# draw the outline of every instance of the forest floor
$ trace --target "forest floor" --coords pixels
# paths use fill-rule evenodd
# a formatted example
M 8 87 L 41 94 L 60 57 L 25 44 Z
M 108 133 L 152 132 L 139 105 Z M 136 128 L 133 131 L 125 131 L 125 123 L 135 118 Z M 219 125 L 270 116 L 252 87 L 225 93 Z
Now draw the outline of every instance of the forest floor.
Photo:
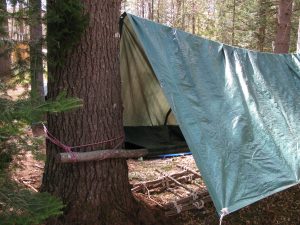
M 262 225 L 266 224 L 271 225 L 300 225 L 300 184 L 287 190 L 274 195 L 227 216 L 223 219 L 223 225 L 240 225 L 244 224 L 251 225 Z M 178 171 L 177 165 L 182 165 L 194 170 L 197 170 L 195 163 L 192 156 L 182 156 L 165 159 L 138 160 L 128 160 L 129 178 L 131 184 L 153 180 L 161 176 L 154 170 L 157 169 L 169 174 Z M 44 162 L 36 159 L 31 153 L 25 152 L 14 160 L 14 168 L 12 176 L 14 180 L 18 181 L 23 186 L 37 192 L 41 184 Z M 219 218 L 212 203 L 206 203 L 204 209 L 200 210 L 195 209 L 181 213 L 173 217 L 174 221 L 179 225 L 215 225 L 219 224 Z M 168 201 L 172 198 L 169 193 L 165 192 L 158 196 L 154 196 L 156 200 L 162 203 Z M 205 187 L 201 181 L 198 187 L 205 189 Z M 147 205 L 150 201 L 145 201 Z

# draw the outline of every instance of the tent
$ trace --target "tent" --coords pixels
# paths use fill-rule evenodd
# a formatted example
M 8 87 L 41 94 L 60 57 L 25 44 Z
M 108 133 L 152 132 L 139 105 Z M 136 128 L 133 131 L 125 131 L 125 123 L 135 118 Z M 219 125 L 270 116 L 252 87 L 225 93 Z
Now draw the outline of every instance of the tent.
M 124 108 L 124 118 L 123 118 L 126 137 L 125 144 L 125 149 L 130 149 L 145 148 L 149 150 L 148 156 L 156 156 L 164 154 L 189 152 L 189 149 L 174 116 L 174 115 L 148 60 L 142 48 L 137 42 L 137 38 L 131 29 L 130 35 L 127 35 L 127 29 L 125 29 L 120 53 L 121 62 L 122 97 Z
M 275 193 L 300 183 L 300 152 L 299 148 L 300 126 L 300 56 L 296 54 L 280 54 L 262 53 L 234 47 L 195 36 L 191 34 L 127 14 L 122 16 L 121 28 L 122 32 L 120 58 L 123 87 L 124 113 L 125 125 L 134 126 L 162 125 L 170 108 L 173 114 L 168 118 L 170 125 L 178 124 L 206 184 L 215 206 L 220 215 L 225 215 Z

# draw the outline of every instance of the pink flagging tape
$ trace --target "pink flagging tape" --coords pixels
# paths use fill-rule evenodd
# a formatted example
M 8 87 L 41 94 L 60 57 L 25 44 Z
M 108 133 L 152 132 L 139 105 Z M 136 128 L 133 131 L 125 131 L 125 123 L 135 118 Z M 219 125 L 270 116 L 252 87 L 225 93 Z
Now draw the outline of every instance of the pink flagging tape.
M 71 156 L 74 162 L 78 161 L 77 160 L 76 153 L 72 151 L 72 149 L 89 147 L 92 146 L 96 146 L 102 144 L 113 142 L 113 141 L 121 139 L 113 149 L 115 149 L 119 147 L 123 142 L 124 138 L 124 136 L 122 136 L 115 138 L 107 140 L 94 143 L 87 144 L 83 145 L 73 146 L 69 146 L 64 144 L 60 141 L 53 135 L 48 131 L 47 127 L 43 124 L 44 131 L 46 138 L 52 142 L 54 144 L 61 148 L 66 152 L 70 153 Z

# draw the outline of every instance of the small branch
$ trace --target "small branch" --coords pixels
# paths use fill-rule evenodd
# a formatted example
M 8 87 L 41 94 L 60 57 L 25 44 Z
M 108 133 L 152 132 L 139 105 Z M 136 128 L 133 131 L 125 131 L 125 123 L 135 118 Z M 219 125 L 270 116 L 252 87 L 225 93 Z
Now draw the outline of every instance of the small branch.
M 143 189 L 145 184 L 147 187 L 151 189 L 156 188 L 164 185 L 162 185 L 163 181 L 164 183 L 165 177 L 154 180 L 145 182 L 138 183 L 133 185 L 133 188 L 131 189 L 133 192 L 137 192 Z M 182 172 L 170 174 L 170 176 L 176 179 L 178 179 L 183 176 L 187 175 L 189 173 L 186 171 L 182 171 Z
M 203 209 L 204 207 L 204 203 L 205 205 L 204 201 L 200 200 L 200 201 L 189 202 L 186 204 L 179 205 L 181 206 L 181 208 L 180 212 L 182 212 L 193 209 Z M 166 214 L 164 215 L 169 216 L 173 216 L 178 214 L 177 209 L 174 207 L 164 213 Z
M 175 191 L 171 188 L 167 188 L 167 192 L 168 191 L 172 193 L 176 196 L 182 198 L 185 196 L 181 195 Z
M 19 180 L 15 178 L 14 177 L 15 182 L 20 183 L 21 183 L 32 190 L 32 191 L 36 192 L 40 192 L 38 190 L 31 185 L 25 181 L 23 180 Z
M 63 153 L 59 153 L 56 157 L 57 162 L 62 163 L 73 163 L 78 162 L 97 161 L 106 159 L 119 158 L 137 158 L 142 157 L 148 154 L 148 150 L 147 149 L 127 150 L 121 149 L 117 149 L 115 150 L 99 150 L 88 152 L 81 152 Z
M 202 191 L 204 192 L 196 192 L 197 196 L 196 200 L 195 197 L 191 195 L 188 196 L 180 199 L 176 201 L 178 202 L 177 203 L 182 205 L 183 204 L 187 204 L 187 203 L 196 201 L 200 199 L 204 201 L 205 203 L 208 202 L 212 201 L 210 197 L 208 192 L 206 191 Z M 173 207 L 173 203 L 171 202 L 169 203 L 168 203 L 164 205 L 164 209 L 171 209 Z
M 198 178 L 201 178 L 202 177 L 199 172 L 198 174 L 197 172 L 190 169 L 184 166 L 178 165 L 176 165 L 177 167 L 182 169 L 188 171 L 193 174 Z
M 178 185 L 184 188 L 188 191 L 192 193 L 194 192 L 194 191 L 185 185 L 184 185 L 181 183 L 177 181 L 177 180 L 170 176 L 166 174 L 165 174 L 161 171 L 157 169 L 154 170 L 161 174 L 167 178 L 171 180 Z

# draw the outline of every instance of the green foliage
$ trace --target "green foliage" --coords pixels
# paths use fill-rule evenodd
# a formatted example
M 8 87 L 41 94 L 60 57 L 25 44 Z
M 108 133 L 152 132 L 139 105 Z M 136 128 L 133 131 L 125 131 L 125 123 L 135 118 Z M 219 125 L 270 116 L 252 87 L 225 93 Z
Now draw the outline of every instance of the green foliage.
M 0 80 L 0 193 L 0 224 L 14 225 L 21 224 L 29 225 L 40 224 L 49 217 L 61 215 L 63 206 L 61 201 L 46 193 L 33 193 L 20 187 L 17 183 L 11 180 L 9 173 L 12 168 L 11 163 L 14 155 L 18 155 L 22 151 L 31 151 L 36 155 L 40 153 L 39 149 L 43 140 L 32 136 L 28 131 L 31 124 L 43 122 L 46 113 L 57 113 L 72 110 L 82 106 L 82 101 L 76 98 L 67 97 L 66 92 L 62 92 L 54 99 L 48 99 L 46 102 L 35 90 L 31 90 L 26 87 L 31 83 L 31 78 L 30 74 L 34 68 L 30 68 L 30 57 L 29 48 L 30 44 L 29 40 L 11 40 L 7 38 L 0 39 L 0 58 L 5 54 L 13 54 L 14 64 L 12 70 L 14 75 L 9 79 L 5 79 L 5 83 Z M 63 65 L 65 56 L 79 41 L 88 21 L 87 17 L 84 13 L 84 9 L 80 0 L 54 1 L 49 0 L 47 17 L 49 29 L 52 35 L 48 35 L 48 46 L 54 54 L 50 55 L 51 59 L 51 65 Z M 12 18 L 15 26 L 26 26 L 39 23 L 38 16 L 34 17 L 32 13 L 38 13 L 38 8 L 33 9 L 29 7 L 28 1 L 20 0 L 10 0 L 9 3 L 12 7 L 22 4 L 18 11 L 7 12 L 5 5 L 1 0 L 0 7 L 0 37 L 6 35 L 7 30 L 5 24 L 8 18 Z M 8 89 L 13 89 L 21 85 L 25 88 L 22 95 L 11 98 L 7 93 Z
M 65 57 L 68 52 L 79 42 L 82 35 L 88 23 L 88 17 L 84 10 L 83 3 L 79 0 L 67 0 L 63 1 L 49 1 L 47 12 L 47 26 L 48 32 L 47 37 L 48 49 L 52 49 L 49 53 L 48 62 L 55 66 L 62 66 L 65 61 Z
M 27 190 L 22 189 L 15 183 L 6 176 L 9 165 L 14 155 L 18 154 L 20 150 L 30 150 L 34 152 L 39 152 L 38 148 L 40 145 L 40 139 L 31 136 L 27 134 L 28 124 L 35 122 L 39 122 L 45 113 L 55 113 L 74 109 L 79 107 L 83 104 L 79 99 L 73 98 L 67 98 L 64 92 L 55 99 L 44 102 L 38 102 L 38 98 L 23 98 L 16 100 L 12 100 L 7 97 L 2 84 L 2 92 L 0 92 L 0 173 L 0 224 L 14 225 L 21 224 L 30 225 L 39 224 L 50 216 L 55 216 L 60 214 L 63 206 L 61 201 L 46 193 L 33 193 Z
M 32 225 L 39 224 L 50 216 L 56 216 L 62 214 L 63 205 L 61 201 L 47 193 L 33 193 L 27 190 L 20 188 L 16 183 L 8 182 L 8 178 L 4 175 L 0 175 L 0 223 L 7 225 Z
M 56 113 L 73 109 L 77 108 L 82 106 L 82 101 L 76 98 L 67 98 L 65 92 L 63 92 L 58 95 L 56 99 L 45 101 L 40 101 L 38 97 L 27 98 L 15 100 L 11 100 L 0 96 L 0 108 L 2 109 L 0 112 L 0 141 L 11 138 L 11 136 L 18 136 L 23 133 L 23 129 L 19 129 L 27 124 L 42 122 L 42 115 L 48 112 L 51 113 Z
M 46 193 L 33 193 L 27 190 L 22 189 L 14 182 L 10 180 L 7 174 L 8 167 L 14 155 L 18 154 L 22 150 L 32 151 L 39 153 L 38 149 L 42 141 L 38 138 L 35 138 L 27 134 L 28 124 L 35 122 L 39 122 L 45 113 L 55 113 L 75 109 L 82 105 L 81 100 L 74 98 L 67 98 L 64 92 L 55 99 L 44 102 L 39 100 L 39 98 L 23 98 L 15 100 L 10 99 L 6 94 L 6 87 L 2 83 L 0 94 L 0 175 L 0 224 L 15 225 L 20 224 L 27 225 L 39 224 L 49 217 L 59 215 L 63 206 L 61 201 Z

